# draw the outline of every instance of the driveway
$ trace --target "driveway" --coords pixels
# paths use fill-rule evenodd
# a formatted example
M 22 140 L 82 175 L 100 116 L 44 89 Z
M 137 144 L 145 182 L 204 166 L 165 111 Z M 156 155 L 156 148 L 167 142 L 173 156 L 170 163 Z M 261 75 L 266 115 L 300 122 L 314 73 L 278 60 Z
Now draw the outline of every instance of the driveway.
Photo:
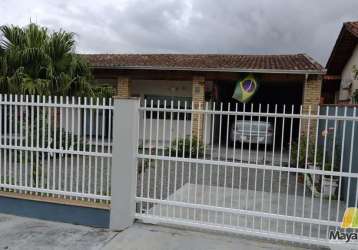
M 295 173 L 288 173 L 283 166 L 283 171 L 277 171 L 262 169 L 251 169 L 220 165 L 201 164 L 170 161 L 152 160 L 149 167 L 145 168 L 140 164 L 142 171 L 137 180 L 137 195 L 141 197 L 190 203 L 260 212 L 277 215 L 297 217 L 322 220 L 341 221 L 346 205 L 343 201 L 338 201 L 334 199 L 326 199 L 321 197 L 315 197 L 310 190 L 300 181 Z M 323 227 L 316 223 L 298 222 L 275 219 L 266 217 L 240 215 L 228 213 L 220 213 L 209 210 L 185 208 L 179 206 L 153 205 L 153 203 L 139 202 L 137 206 L 137 212 L 147 213 L 167 217 L 179 219 L 188 219 L 200 223 L 205 222 L 224 225 L 231 228 L 238 226 L 245 228 L 267 231 L 274 231 L 301 236 L 326 238 L 329 230 L 335 227 Z
M 301 196 L 305 193 L 305 196 L 312 197 L 308 189 L 304 190 L 304 185 L 298 182 L 296 174 L 269 170 L 241 168 L 229 166 L 174 162 L 172 161 L 150 160 L 150 167 L 146 168 L 141 159 L 138 166 L 141 173 L 137 177 L 137 195 L 147 197 L 156 198 L 160 197 L 164 199 L 176 192 L 188 183 L 198 185 L 202 185 L 216 187 L 225 187 L 229 190 L 233 189 L 252 190 L 276 193 L 282 193 L 283 195 L 294 194 Z

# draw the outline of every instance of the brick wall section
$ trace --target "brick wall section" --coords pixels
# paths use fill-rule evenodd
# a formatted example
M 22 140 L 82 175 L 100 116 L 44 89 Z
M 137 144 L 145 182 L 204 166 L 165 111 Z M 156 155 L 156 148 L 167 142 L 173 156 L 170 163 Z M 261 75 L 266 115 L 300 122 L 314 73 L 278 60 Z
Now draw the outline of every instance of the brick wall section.
M 127 77 L 118 77 L 117 81 L 116 92 L 116 96 L 123 98 L 130 97 L 130 79 Z
M 205 78 L 200 76 L 195 76 L 194 78 L 193 76 L 192 89 L 192 93 L 193 109 L 202 109 L 205 101 Z M 192 131 L 193 135 L 194 136 L 195 136 L 200 140 L 204 139 L 203 138 L 203 114 L 197 113 L 193 113 L 192 117 L 193 123 Z
M 318 105 L 320 104 L 321 91 L 322 81 L 322 77 L 320 76 L 310 76 L 304 84 L 302 109 L 304 114 L 308 114 L 309 113 L 309 109 L 311 106 L 311 114 L 317 114 Z M 310 137 L 315 135 L 316 131 L 317 121 L 316 119 L 310 119 L 310 121 L 307 120 L 309 119 L 303 119 L 302 122 L 301 128 L 302 134 L 307 134 L 308 132 L 308 123 L 309 121 Z

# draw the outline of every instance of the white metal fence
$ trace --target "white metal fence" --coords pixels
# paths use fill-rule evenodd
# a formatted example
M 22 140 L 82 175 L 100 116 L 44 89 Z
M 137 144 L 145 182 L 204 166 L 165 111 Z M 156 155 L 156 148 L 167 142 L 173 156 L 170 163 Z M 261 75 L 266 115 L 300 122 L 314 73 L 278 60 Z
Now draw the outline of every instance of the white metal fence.
M 326 107 L 310 108 L 304 112 L 302 107 L 248 105 L 240 107 L 220 104 L 209 108 L 208 104 L 198 109 L 173 109 L 169 103 L 159 104 L 145 103 L 140 109 L 142 134 L 149 133 L 149 144 L 143 139 L 140 145 L 149 145 L 139 147 L 138 156 L 139 161 L 137 173 L 136 218 L 146 221 L 169 223 L 237 232 L 295 241 L 327 244 L 329 231 L 339 228 L 346 207 L 357 207 L 358 194 L 357 190 L 358 166 L 355 159 L 356 151 L 355 139 L 357 117 L 355 107 L 349 115 L 346 110 Z M 208 133 L 214 139 L 208 144 L 196 143 L 204 140 Z M 167 117 L 163 124 L 158 125 L 159 117 Z M 195 115 L 198 119 L 196 123 L 186 117 Z M 186 137 L 180 137 L 189 131 L 190 135 Z
M 0 190 L 9 192 L 26 193 L 45 196 L 108 202 L 110 198 L 110 179 L 111 163 L 112 105 L 111 100 L 86 98 L 52 97 L 5 95 L 0 95 Z
M 145 103 L 140 108 L 137 100 L 116 100 L 114 108 L 111 100 L 100 99 L 0 95 L 0 191 L 103 202 L 112 202 L 111 214 L 119 212 L 111 221 L 112 228 L 122 229 L 130 225 L 133 212 L 132 201 L 136 202 L 135 217 L 146 221 L 170 223 L 263 236 L 294 241 L 327 244 L 329 231 L 339 228 L 345 208 L 358 206 L 358 149 L 356 108 L 321 107 L 305 110 L 301 107 L 246 105 L 205 104 L 196 109 L 187 108 L 195 105 L 176 105 L 176 109 L 172 103 Z M 112 141 L 114 111 L 115 115 L 115 136 Z M 137 138 L 141 138 L 137 152 Z M 139 159 L 136 170 L 134 159 Z M 136 191 L 133 178 L 137 178 Z M 111 190 L 111 180 L 115 187 Z

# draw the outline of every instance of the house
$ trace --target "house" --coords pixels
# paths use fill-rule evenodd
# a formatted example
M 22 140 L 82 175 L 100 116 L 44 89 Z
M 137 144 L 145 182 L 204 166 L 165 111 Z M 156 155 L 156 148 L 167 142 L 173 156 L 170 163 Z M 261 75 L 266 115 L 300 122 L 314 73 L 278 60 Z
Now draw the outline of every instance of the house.
M 303 105 L 303 111 L 307 112 L 311 105 L 313 109 L 320 103 L 322 77 L 325 73 L 324 68 L 318 63 L 306 54 L 278 55 L 244 55 L 222 54 L 87 54 L 82 56 L 87 59 L 92 69 L 97 84 L 106 84 L 112 86 L 116 96 L 125 97 L 140 97 L 142 101 L 147 98 L 149 106 L 152 100 L 155 106 L 158 100 L 163 101 L 174 101 L 174 108 L 178 108 L 178 100 L 182 109 L 185 101 L 192 102 L 197 109 L 204 101 L 215 102 L 232 103 L 231 109 L 235 108 L 236 101 L 232 98 L 236 82 L 250 73 L 255 75 L 259 82 L 259 89 L 251 101 L 256 111 L 260 103 L 263 107 L 262 112 L 264 112 L 267 104 L 271 104 L 270 111 L 274 112 L 274 105 L 278 103 L 281 113 L 283 104 L 289 107 L 296 105 L 295 113 L 299 111 L 299 105 Z M 193 116 L 193 133 L 202 136 L 203 116 Z M 242 109 L 242 103 L 238 109 Z M 224 109 L 229 108 L 225 105 Z
M 355 75 L 353 67 L 358 66 L 358 21 L 354 22 L 348 22 L 344 23 L 333 49 L 326 65 L 327 74 L 324 78 L 322 93 L 324 98 L 324 102 L 328 104 L 348 104 L 357 103 L 358 99 L 353 97 L 357 93 L 358 85 L 358 80 Z
M 355 111 L 358 100 L 358 80 L 354 71 L 356 66 L 358 66 L 358 21 L 352 22 L 345 22 L 342 27 L 330 56 L 326 64 L 327 73 L 324 77 L 322 89 L 322 94 L 325 104 L 335 104 L 333 105 L 327 105 L 322 113 L 332 116 L 345 116 L 352 117 L 356 116 Z M 352 122 L 341 121 L 335 122 L 331 121 L 327 123 L 322 122 L 320 130 L 324 130 L 328 127 L 333 131 L 337 141 L 341 141 L 342 144 L 337 146 L 337 148 L 342 148 L 343 155 L 335 156 L 343 159 L 340 168 L 343 172 L 350 173 L 358 173 L 358 165 L 351 162 L 357 162 L 357 155 L 358 141 L 354 131 L 357 131 L 358 127 L 356 123 Z M 357 194 L 357 181 L 352 182 L 347 178 L 342 178 L 342 193 L 347 195 L 347 206 L 355 206 Z M 323 144 L 324 137 L 321 138 Z

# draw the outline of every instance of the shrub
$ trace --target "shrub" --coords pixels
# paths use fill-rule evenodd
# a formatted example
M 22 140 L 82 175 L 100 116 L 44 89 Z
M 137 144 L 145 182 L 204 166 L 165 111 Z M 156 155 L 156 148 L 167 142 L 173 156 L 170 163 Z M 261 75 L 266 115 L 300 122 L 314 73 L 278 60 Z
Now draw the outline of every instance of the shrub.
M 178 155 L 178 158 L 179 157 L 191 158 L 202 157 L 204 153 L 204 147 L 202 141 L 198 140 L 199 139 L 195 136 L 194 135 L 191 139 L 190 136 L 185 137 L 187 138 L 182 138 L 174 140 L 171 145 L 171 156 L 175 156 Z M 169 148 L 167 148 L 167 152 L 169 153 Z M 190 151 L 190 147 L 191 145 L 191 149 Z
M 88 145 L 85 145 L 82 139 L 78 140 L 78 135 L 65 131 L 65 129 L 56 128 L 56 138 L 53 138 L 55 134 L 53 130 L 49 131 L 46 125 L 44 129 L 42 129 L 41 125 L 39 128 L 35 127 L 33 129 L 34 131 L 33 135 L 29 134 L 28 139 L 30 145 L 32 140 L 33 145 L 37 145 L 37 130 L 39 130 L 39 146 L 42 147 L 47 148 L 49 147 L 53 149 L 61 149 L 68 150 L 71 148 L 76 150 L 79 145 L 80 149 L 88 149 Z M 42 138 L 45 137 L 44 143 L 42 146 Z M 47 134 L 50 132 L 50 135 Z M 67 144 L 66 141 L 66 137 L 67 139 Z M 78 146 L 78 142 L 79 140 L 79 144 Z
M 331 153 L 332 151 L 333 143 L 331 144 L 327 142 L 326 147 L 326 152 L 323 151 L 325 146 L 318 144 L 316 149 L 315 145 L 316 141 L 311 137 L 308 141 L 308 146 L 307 163 L 313 164 L 316 163 L 316 165 L 321 166 L 323 165 L 323 157 L 325 152 L 325 171 L 331 171 L 332 164 L 332 157 Z M 302 136 L 300 142 L 300 148 L 298 153 L 298 142 L 293 142 L 291 146 L 291 164 L 297 167 L 297 159 L 298 161 L 298 167 L 305 167 L 306 161 L 307 140 L 307 136 Z M 335 156 L 333 166 L 333 170 L 336 171 L 339 169 L 340 161 L 340 146 L 336 144 L 335 147 Z
M 352 100 L 354 104 L 358 104 L 358 90 L 357 89 L 353 92 L 352 96 Z
M 297 160 L 298 162 L 298 166 L 301 167 L 305 166 L 306 160 L 307 141 L 307 137 L 306 136 L 302 136 L 300 140 L 300 144 L 298 146 L 298 142 L 293 142 L 291 146 L 291 164 L 295 166 L 297 166 Z M 314 162 L 314 153 L 315 149 L 314 145 L 315 141 L 311 139 L 309 139 L 307 161 L 307 163 L 311 163 Z M 315 161 L 318 162 L 318 159 Z

